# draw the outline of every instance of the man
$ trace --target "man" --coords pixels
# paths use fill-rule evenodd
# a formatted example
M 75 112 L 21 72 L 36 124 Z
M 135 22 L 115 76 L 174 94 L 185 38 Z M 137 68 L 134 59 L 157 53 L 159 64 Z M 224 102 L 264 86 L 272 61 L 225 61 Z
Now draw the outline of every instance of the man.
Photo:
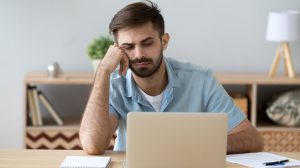
M 165 112 L 178 111 L 203 112 L 226 112 L 228 115 L 228 142 L 227 153 L 236 153 L 262 151 L 263 145 L 261 136 L 246 118 L 244 114 L 236 107 L 231 99 L 209 70 L 191 64 L 179 62 L 173 59 L 164 57 L 162 52 L 167 48 L 170 37 L 164 30 L 164 21 L 157 6 L 150 1 L 146 3 L 140 2 L 128 5 L 119 11 L 113 18 L 109 26 L 110 30 L 114 37 L 116 43 L 109 48 L 96 73 L 93 88 L 83 116 L 79 134 L 83 149 L 90 154 L 102 154 L 107 147 L 114 133 L 117 130 L 116 150 L 126 150 L 126 116 L 129 111 L 161 111 Z M 120 65 L 119 70 L 116 70 L 118 65 Z

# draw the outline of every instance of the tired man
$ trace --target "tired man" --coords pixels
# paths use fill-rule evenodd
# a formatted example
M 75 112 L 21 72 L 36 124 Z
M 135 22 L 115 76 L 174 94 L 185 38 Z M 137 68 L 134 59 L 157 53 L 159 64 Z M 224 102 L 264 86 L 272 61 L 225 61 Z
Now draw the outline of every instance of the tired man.
M 170 37 L 168 33 L 165 33 L 164 24 L 164 20 L 156 4 L 149 1 L 145 2 L 139 2 L 128 5 L 115 14 L 111 21 L 109 28 L 115 39 L 115 44 L 110 46 L 95 75 L 95 79 L 91 94 L 86 107 L 82 120 L 79 134 L 83 149 L 90 154 L 102 154 L 107 147 L 114 133 L 117 129 L 117 136 L 115 150 L 126 150 L 126 116 L 128 112 L 140 111 L 151 112 L 155 111 L 164 112 L 178 112 L 182 111 L 193 112 L 224 112 L 228 114 L 228 138 L 227 153 L 236 153 L 261 151 L 263 147 L 263 142 L 260 135 L 247 119 L 245 115 L 237 108 L 222 86 L 218 83 L 210 70 L 188 63 L 183 63 L 170 58 L 165 57 L 163 53 L 167 48 Z

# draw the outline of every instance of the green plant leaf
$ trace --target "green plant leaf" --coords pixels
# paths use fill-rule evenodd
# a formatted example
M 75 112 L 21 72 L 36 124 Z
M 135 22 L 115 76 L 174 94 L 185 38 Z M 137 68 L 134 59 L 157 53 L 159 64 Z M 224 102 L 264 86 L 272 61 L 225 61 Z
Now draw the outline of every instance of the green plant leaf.
M 91 60 L 92 59 L 103 59 L 107 51 L 110 46 L 110 45 L 114 44 L 114 41 L 108 36 L 100 36 L 99 38 L 95 38 L 88 46 L 87 49 L 87 53 Z

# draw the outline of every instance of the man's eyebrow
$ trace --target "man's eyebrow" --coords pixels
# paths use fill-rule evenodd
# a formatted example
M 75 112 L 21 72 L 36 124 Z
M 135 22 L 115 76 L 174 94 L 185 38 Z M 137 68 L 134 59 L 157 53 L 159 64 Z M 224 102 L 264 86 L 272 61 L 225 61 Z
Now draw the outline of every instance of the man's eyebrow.
M 135 45 L 133 43 L 129 43 L 125 42 L 120 44 L 122 46 L 126 46 L 124 45 L 130 46 Z M 142 43 L 146 42 L 146 41 L 154 39 L 153 37 L 148 37 L 144 39 L 140 42 Z
M 150 40 L 155 39 L 153 37 L 149 37 L 141 41 L 142 43 L 147 41 Z
M 127 42 L 123 43 L 122 42 L 121 46 L 126 46 L 124 45 L 129 46 L 133 45 L 133 43 L 125 43 Z

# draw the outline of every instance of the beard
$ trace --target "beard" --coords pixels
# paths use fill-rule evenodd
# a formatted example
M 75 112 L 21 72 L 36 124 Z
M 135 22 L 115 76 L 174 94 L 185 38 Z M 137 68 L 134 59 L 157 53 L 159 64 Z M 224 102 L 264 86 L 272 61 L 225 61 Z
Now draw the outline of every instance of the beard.
M 129 63 L 129 68 L 139 77 L 144 78 L 149 77 L 159 70 L 160 67 L 162 63 L 163 58 L 163 54 L 162 49 L 159 58 L 156 60 L 151 59 L 149 58 L 143 57 L 139 59 L 130 60 Z M 150 65 L 154 65 L 150 67 L 136 67 L 135 64 L 139 64 L 140 63 Z

